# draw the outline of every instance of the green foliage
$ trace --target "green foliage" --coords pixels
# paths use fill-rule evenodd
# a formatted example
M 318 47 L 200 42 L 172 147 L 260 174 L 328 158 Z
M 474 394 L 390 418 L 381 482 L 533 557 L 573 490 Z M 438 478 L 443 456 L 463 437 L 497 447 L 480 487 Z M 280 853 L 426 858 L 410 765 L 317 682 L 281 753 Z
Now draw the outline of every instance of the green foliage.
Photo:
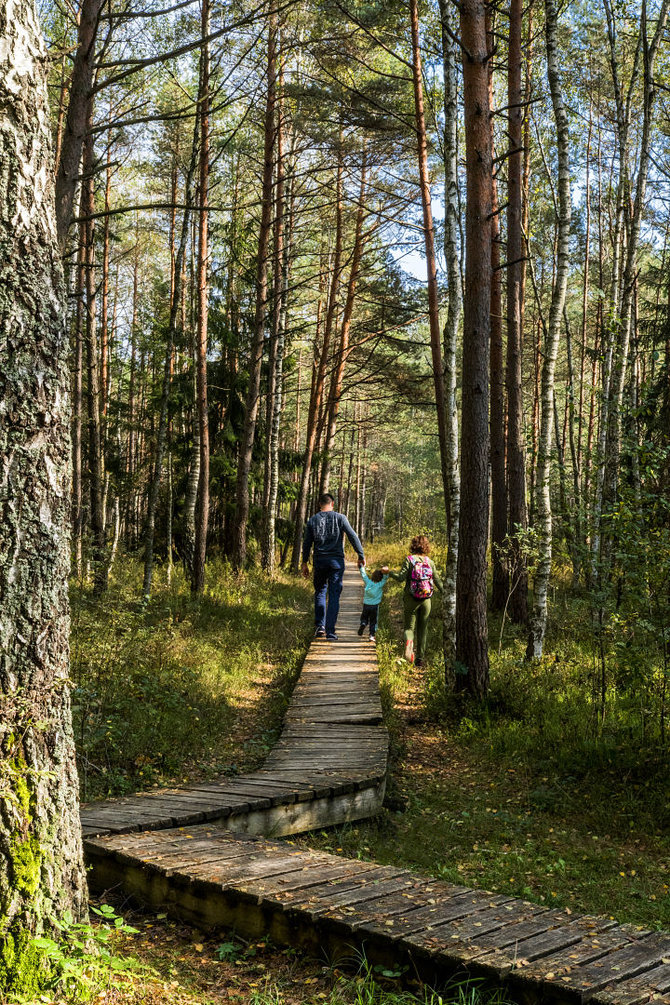
M 227 768 L 255 765 L 266 751 L 285 708 L 283 689 L 294 677 L 308 643 L 308 586 L 281 576 L 270 582 L 257 570 L 238 576 L 222 563 L 209 563 L 207 592 L 198 604 L 191 599 L 189 587 L 178 569 L 169 589 L 157 576 L 155 596 L 146 608 L 137 602 L 140 566 L 126 559 L 117 566 L 114 581 L 105 597 L 96 597 L 75 583 L 72 587 L 73 632 L 72 639 L 73 712 L 83 799 L 132 791 L 195 770 L 210 775 Z M 256 718 L 243 742 L 232 730 L 242 710 L 256 708 Z M 274 668 L 274 680 L 258 681 L 269 666 Z
M 110 942 L 112 935 L 136 935 L 138 930 L 130 926 L 108 904 L 91 910 L 105 923 L 94 925 L 75 921 L 69 911 L 61 920 L 51 919 L 52 935 L 32 937 L 26 932 L 5 936 L 0 949 L 0 990 L 6 993 L 8 1001 L 23 1005 L 31 1005 L 38 1000 L 50 1001 L 55 994 L 60 1002 L 77 1003 L 88 1001 L 119 978 L 136 970 L 138 964 L 131 958 L 117 956 L 111 949 Z

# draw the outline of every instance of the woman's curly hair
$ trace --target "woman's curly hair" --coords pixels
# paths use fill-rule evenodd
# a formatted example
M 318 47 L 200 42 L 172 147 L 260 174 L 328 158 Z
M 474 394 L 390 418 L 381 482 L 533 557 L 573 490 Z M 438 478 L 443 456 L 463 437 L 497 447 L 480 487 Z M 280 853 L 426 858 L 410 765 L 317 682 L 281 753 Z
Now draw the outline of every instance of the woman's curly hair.
M 430 544 L 428 538 L 424 535 L 419 535 L 411 539 L 410 548 L 410 554 L 417 554 L 428 555 L 430 552 Z

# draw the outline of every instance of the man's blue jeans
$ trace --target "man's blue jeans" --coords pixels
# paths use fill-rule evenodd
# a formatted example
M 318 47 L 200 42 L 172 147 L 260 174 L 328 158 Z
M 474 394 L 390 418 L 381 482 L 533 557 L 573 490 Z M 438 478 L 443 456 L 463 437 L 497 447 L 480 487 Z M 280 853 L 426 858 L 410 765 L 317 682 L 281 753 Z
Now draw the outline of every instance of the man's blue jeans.
M 339 603 L 343 580 L 344 564 L 332 560 L 327 564 L 314 566 L 313 572 L 315 616 L 315 625 L 317 629 L 325 627 L 326 634 L 334 634 L 339 610 Z M 326 596 L 329 598 L 326 607 Z

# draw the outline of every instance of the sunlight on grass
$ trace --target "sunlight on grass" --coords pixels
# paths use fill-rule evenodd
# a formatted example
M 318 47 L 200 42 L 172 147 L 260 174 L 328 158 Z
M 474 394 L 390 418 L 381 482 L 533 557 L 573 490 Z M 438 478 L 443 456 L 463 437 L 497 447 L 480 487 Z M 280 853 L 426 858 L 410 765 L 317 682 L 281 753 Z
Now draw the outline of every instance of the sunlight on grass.
M 280 574 L 272 583 L 256 571 L 239 576 L 221 563 L 210 562 L 206 595 L 196 604 L 179 569 L 171 586 L 160 585 L 146 609 L 139 601 L 140 565 L 126 560 L 119 564 L 108 594 L 100 599 L 75 584 L 71 587 L 73 712 L 83 799 L 126 792 L 171 780 L 255 766 L 270 746 L 286 706 L 286 694 L 297 673 L 309 641 L 309 588 L 302 582 Z

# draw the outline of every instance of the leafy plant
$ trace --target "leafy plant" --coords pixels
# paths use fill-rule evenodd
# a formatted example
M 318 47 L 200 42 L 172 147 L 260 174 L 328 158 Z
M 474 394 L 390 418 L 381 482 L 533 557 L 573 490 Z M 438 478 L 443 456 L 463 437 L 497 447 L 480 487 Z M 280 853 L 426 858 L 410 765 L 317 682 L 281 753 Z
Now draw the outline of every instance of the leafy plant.
M 54 936 L 37 936 L 32 941 L 43 967 L 40 983 L 44 991 L 57 994 L 61 1000 L 76 1003 L 88 1001 L 117 979 L 138 970 L 139 964 L 131 957 L 122 957 L 113 952 L 112 941 L 113 935 L 134 935 L 139 931 L 129 925 L 108 905 L 91 907 L 91 911 L 100 918 L 103 924 L 94 925 L 87 922 L 76 922 L 69 911 L 60 919 L 51 919 Z M 34 998 L 28 1000 L 19 996 L 14 1001 L 34 1005 Z

